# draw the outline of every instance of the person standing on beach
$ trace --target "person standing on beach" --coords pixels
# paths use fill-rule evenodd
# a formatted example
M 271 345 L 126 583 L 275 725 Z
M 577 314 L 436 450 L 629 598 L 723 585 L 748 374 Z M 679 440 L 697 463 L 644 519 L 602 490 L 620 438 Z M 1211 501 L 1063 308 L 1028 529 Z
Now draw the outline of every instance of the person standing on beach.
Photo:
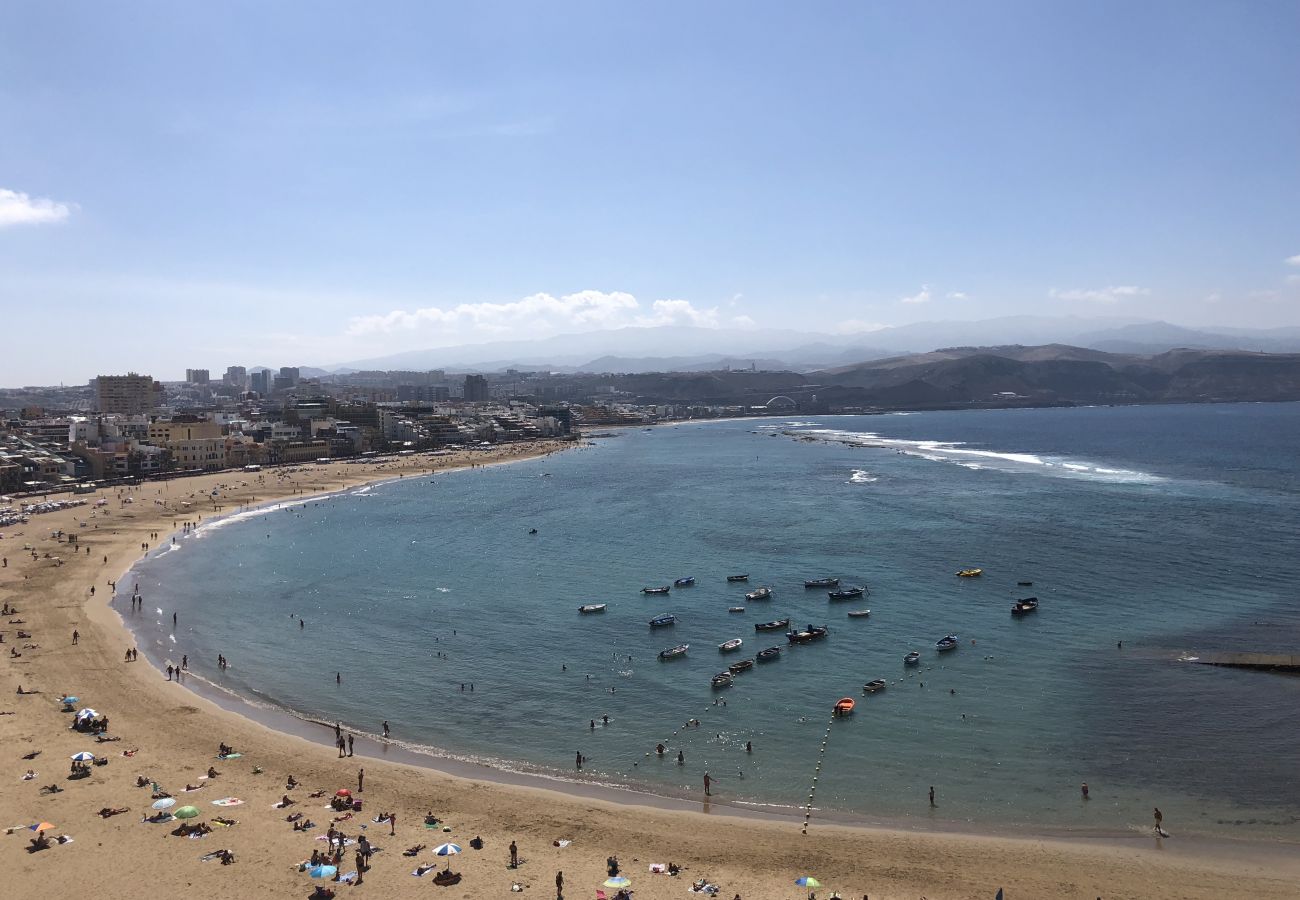
M 711 796 L 711 784 L 713 780 L 707 771 L 703 775 L 704 792 L 706 797 Z
M 391 811 L 389 815 L 390 829 L 390 836 L 394 836 L 395 832 L 396 814 Z
M 348 749 L 347 754 L 348 758 L 353 756 L 354 736 L 350 733 L 347 737 L 347 745 Z
M 580 751 L 577 751 L 575 755 L 575 764 L 578 771 L 582 770 L 583 757 Z
M 338 758 L 344 758 L 346 754 L 345 752 L 346 744 L 344 739 L 340 737 L 337 742 Z
M 363 791 L 364 776 L 365 776 L 364 768 L 360 768 L 357 775 L 358 787 L 358 793 L 362 793 Z
M 556 885 L 556 896 L 557 900 L 563 900 L 563 886 L 564 882 L 562 870 L 557 872 L 555 881 Z
M 390 735 L 390 727 L 388 721 L 384 720 L 382 724 L 383 738 L 388 739 Z
M 79 640 L 79 633 L 75 628 L 72 635 L 72 643 L 74 646 L 78 644 Z
M 1163 815 L 1159 808 L 1153 808 L 1153 813 L 1155 824 L 1155 829 L 1158 834 L 1162 833 L 1162 827 Z
M 513 869 L 518 869 L 518 854 L 516 842 L 512 840 L 509 846 L 510 862 L 509 867 Z

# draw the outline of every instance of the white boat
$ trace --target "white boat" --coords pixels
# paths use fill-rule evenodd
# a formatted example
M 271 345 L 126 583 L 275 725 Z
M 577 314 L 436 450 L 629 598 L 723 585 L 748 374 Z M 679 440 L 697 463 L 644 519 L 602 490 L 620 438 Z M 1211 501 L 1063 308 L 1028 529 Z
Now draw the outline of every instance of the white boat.
M 730 672 L 722 672 L 712 677 L 711 682 L 711 686 L 716 689 L 729 687 L 732 683 L 733 677 Z
M 601 604 L 593 604 L 583 605 L 579 607 L 579 612 L 584 614 L 599 613 L 604 613 L 608 605 L 603 603 Z
M 742 613 L 746 612 L 746 607 L 729 607 L 728 610 L 731 613 Z
M 864 693 L 875 693 L 886 688 L 886 681 L 883 679 L 875 679 L 864 684 Z
M 863 609 L 861 610 L 853 610 L 846 613 L 850 617 L 867 617 L 871 614 L 869 609 Z
M 742 646 L 743 642 L 741 638 L 734 638 L 721 643 L 717 648 L 722 652 L 729 652 L 738 649 Z
M 652 627 L 659 627 L 673 625 L 676 621 L 676 616 L 672 614 L 661 614 L 651 619 L 648 624 Z
M 910 651 L 903 659 L 905 665 L 915 665 L 919 664 L 920 656 L 919 652 L 915 651 Z
M 936 642 L 936 650 L 940 652 L 950 651 L 957 648 L 958 644 L 958 638 L 954 635 L 950 634 Z
M 770 598 L 772 592 L 770 587 L 764 586 L 745 594 L 746 600 L 750 601 L 765 600 Z
M 663 650 L 659 654 L 659 658 L 662 660 L 674 659 L 685 655 L 689 648 L 689 644 L 683 644 Z

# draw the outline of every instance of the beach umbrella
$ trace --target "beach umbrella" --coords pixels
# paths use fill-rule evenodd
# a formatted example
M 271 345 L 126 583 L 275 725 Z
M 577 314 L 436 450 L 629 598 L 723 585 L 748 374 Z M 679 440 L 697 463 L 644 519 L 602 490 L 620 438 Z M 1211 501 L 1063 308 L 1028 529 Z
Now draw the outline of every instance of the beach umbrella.
M 40 832 L 54 829 L 54 825 L 43 820 L 42 822 L 29 826 L 29 830 Z
M 84 718 L 97 718 L 98 714 L 96 710 L 89 708 L 84 708 L 75 713 L 75 718 L 79 719 Z
M 437 847 L 433 851 L 435 855 L 447 857 L 447 865 L 448 871 L 450 866 L 450 856 L 458 854 L 462 852 L 462 848 L 453 843 L 446 843 Z
M 317 865 L 309 868 L 308 873 L 311 878 L 318 879 L 327 879 L 332 878 L 337 874 L 338 870 L 335 866 L 329 865 Z
M 350 797 L 351 793 L 349 789 L 344 788 L 337 790 L 335 796 L 342 797 Z
M 809 887 L 813 888 L 823 886 L 816 878 L 809 876 L 804 876 L 796 879 L 795 884 L 798 886 Z
M 152 804 L 152 808 L 159 811 L 169 809 L 176 804 L 176 799 L 168 797 L 159 799 Z
M 71 760 L 79 762 L 85 762 L 92 761 L 96 758 L 93 753 L 82 751 L 70 757 Z
M 197 807 L 191 805 L 182 807 L 176 810 L 173 815 L 178 818 L 185 819 L 196 817 L 200 815 L 200 812 Z
M 615 888 L 626 888 L 631 886 L 631 879 L 621 876 L 615 876 L 607 879 L 603 884 L 604 887 Z

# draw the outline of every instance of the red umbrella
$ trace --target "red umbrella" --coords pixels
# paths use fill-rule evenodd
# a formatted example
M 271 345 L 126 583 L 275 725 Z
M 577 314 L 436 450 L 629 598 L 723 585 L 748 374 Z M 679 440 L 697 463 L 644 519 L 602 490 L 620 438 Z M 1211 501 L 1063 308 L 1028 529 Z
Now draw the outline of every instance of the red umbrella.
M 351 793 L 349 789 L 344 788 L 337 791 L 335 796 L 350 797 Z

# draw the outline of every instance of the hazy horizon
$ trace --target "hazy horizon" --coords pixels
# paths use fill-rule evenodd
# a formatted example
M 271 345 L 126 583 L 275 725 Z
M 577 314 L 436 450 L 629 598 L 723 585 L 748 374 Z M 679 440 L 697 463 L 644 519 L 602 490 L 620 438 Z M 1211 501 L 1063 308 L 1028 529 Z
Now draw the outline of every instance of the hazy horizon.
M 189 367 L 335 364 L 415 350 L 658 324 L 870 336 L 881 327 L 1026 315 L 1164 320 L 1181 326 L 1265 328 L 1300 325 L 1300 123 L 1290 111 L 1300 108 L 1300 6 L 1289 2 L 1065 5 L 1024 2 L 806 8 L 764 3 L 664 4 L 645 9 L 591 4 L 434 6 L 402 1 L 363 10 L 332 2 L 173 7 L 127 3 L 104 9 L 23 5 L 7 11 L 0 35 L 0 301 L 10 327 L 2 380 L 10 385 L 69 383 L 128 368 L 171 381 Z

